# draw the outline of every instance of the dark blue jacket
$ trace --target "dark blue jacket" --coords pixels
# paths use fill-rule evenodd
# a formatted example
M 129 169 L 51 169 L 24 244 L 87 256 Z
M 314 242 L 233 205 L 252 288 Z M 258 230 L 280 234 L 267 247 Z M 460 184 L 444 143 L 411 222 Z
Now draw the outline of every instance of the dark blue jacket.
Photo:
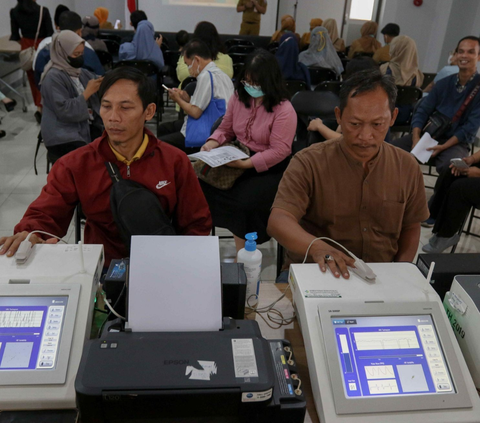
M 105 71 L 97 55 L 94 51 L 87 47 L 85 47 L 84 52 L 84 63 L 83 68 L 92 72 L 98 75 L 104 75 Z M 35 70 L 34 75 L 37 86 L 39 86 L 41 77 L 45 67 L 50 60 L 50 44 L 49 44 L 38 52 L 35 63 Z
M 468 82 L 466 88 L 462 93 L 458 93 L 456 89 L 457 74 L 454 74 L 437 82 L 428 96 L 423 99 L 412 119 L 412 128 L 423 128 L 434 111 L 438 111 L 444 115 L 452 119 L 476 85 L 480 82 L 480 75 L 477 75 L 472 81 Z M 460 143 L 473 143 L 477 132 L 480 126 L 480 91 L 471 102 L 460 118 L 460 120 L 453 124 L 451 128 L 445 135 L 447 139 L 453 136 L 457 137 Z

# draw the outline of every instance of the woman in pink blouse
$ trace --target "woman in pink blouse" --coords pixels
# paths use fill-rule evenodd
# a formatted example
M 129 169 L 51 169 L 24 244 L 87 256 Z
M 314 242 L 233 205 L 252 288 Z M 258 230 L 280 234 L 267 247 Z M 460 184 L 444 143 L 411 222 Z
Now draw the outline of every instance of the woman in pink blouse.
M 274 55 L 264 50 L 258 49 L 249 56 L 243 69 L 237 78 L 234 95 L 230 98 L 226 113 L 221 124 L 202 147 L 201 151 L 209 151 L 235 139 L 249 148 L 252 156 L 248 159 L 235 161 L 225 165 L 246 170 L 230 190 L 220 190 L 200 180 L 200 182 L 210 207 L 214 226 L 228 228 L 234 235 L 237 251 L 244 247 L 244 234 L 254 231 L 258 233 L 258 245 L 270 239 L 266 231 L 271 206 L 275 197 L 278 185 L 290 159 L 292 144 L 296 130 L 297 116 L 289 100 L 289 95 L 284 83 L 279 65 Z

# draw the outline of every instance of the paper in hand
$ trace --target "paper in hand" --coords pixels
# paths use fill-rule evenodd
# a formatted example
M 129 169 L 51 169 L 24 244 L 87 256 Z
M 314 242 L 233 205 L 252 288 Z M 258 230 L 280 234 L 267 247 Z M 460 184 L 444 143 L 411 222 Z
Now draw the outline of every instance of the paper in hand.
M 427 149 L 438 145 L 438 142 L 431 137 L 429 133 L 425 133 L 420 139 L 416 146 L 412 149 L 411 153 L 424 165 L 431 157 L 434 151 L 427 151 Z
M 187 157 L 193 157 L 201 160 L 213 168 L 218 167 L 236 160 L 249 158 L 249 156 L 238 149 L 234 147 L 230 146 L 225 146 L 212 149 L 209 152 L 203 151 L 197 153 L 191 154 Z

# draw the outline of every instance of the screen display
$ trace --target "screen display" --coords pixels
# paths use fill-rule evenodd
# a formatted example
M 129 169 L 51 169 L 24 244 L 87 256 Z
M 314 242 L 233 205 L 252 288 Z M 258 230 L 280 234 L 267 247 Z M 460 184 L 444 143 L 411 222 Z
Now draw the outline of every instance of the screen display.
M 0 297 L 0 371 L 43 370 L 54 369 L 56 364 L 57 356 L 68 299 L 68 296 L 54 297 L 33 296 L 35 297 Z
M 388 316 L 332 318 L 345 393 L 347 398 L 356 398 L 454 393 L 455 390 L 431 315 L 418 315 L 416 316 Z

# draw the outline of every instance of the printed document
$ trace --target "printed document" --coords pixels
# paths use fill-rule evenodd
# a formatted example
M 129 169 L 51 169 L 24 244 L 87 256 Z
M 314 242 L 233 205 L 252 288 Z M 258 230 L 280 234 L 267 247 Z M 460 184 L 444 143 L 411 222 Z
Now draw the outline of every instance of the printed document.
M 213 168 L 221 166 L 230 162 L 235 161 L 241 159 L 246 159 L 250 157 L 238 149 L 234 147 L 230 146 L 226 146 L 222 147 L 215 148 L 208 152 L 204 151 L 192 154 L 191 153 L 188 157 L 196 158 L 201 160 Z
M 421 138 L 415 147 L 412 149 L 411 153 L 424 165 L 430 158 L 433 152 L 434 151 L 427 151 L 427 149 L 438 145 L 438 142 L 431 137 L 429 133 L 425 133 Z

